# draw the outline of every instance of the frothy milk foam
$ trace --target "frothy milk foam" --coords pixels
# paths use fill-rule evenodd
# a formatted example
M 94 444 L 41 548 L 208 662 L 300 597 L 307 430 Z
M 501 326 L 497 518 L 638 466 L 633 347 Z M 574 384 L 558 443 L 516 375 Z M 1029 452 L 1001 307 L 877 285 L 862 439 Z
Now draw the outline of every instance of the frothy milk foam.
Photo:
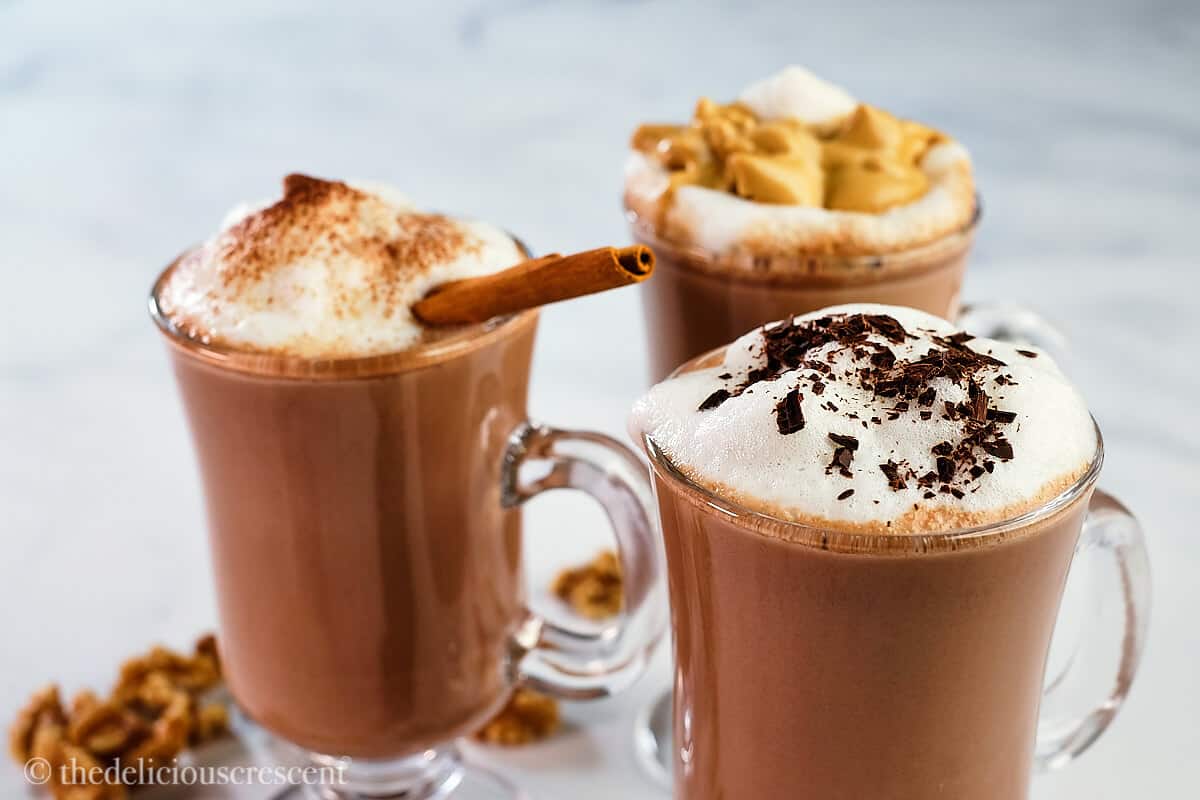
M 654 386 L 634 407 L 629 425 L 637 437 L 644 433 L 673 464 L 695 481 L 736 502 L 781 518 L 864 532 L 921 533 L 962 528 L 1007 519 L 1031 509 L 1067 488 L 1087 470 L 1097 451 L 1096 431 L 1082 396 L 1045 353 L 989 339 L 973 338 L 938 317 L 904 307 L 846 304 L 752 330 L 727 347 L 720 364 L 683 373 Z
M 418 342 L 427 329 L 412 315 L 409 307 L 436 285 L 452 280 L 492 273 L 521 261 L 522 253 L 512 238 L 488 223 L 453 219 L 416 210 L 398 191 L 386 185 L 341 183 L 294 175 L 285 178 L 283 199 L 267 205 L 239 207 L 229 214 L 220 232 L 180 260 L 159 291 L 159 307 L 177 328 L 198 341 L 254 351 L 315 358 L 360 357 L 402 350 Z
M 778 73 L 747 86 L 739 96 L 739 100 L 747 105 L 761 118 L 770 120 L 793 118 L 812 124 L 828 124 L 852 112 L 857 104 L 857 100 L 841 87 L 820 78 L 804 67 L 794 65 L 785 68 Z

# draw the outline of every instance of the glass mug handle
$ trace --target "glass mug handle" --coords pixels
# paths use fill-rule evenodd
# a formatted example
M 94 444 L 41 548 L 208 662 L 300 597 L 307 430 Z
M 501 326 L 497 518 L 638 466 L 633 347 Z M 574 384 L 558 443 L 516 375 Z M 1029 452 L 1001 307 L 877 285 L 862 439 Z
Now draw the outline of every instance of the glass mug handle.
M 1068 349 L 1068 340 L 1060 331 L 1037 313 L 1020 305 L 1005 303 L 971 303 L 963 306 L 955 318 L 955 324 L 977 336 L 1003 341 L 1019 345 L 1032 345 L 1046 352 L 1062 365 Z
M 614 531 L 623 578 L 624 609 L 609 626 L 586 628 L 552 622 L 532 612 L 514 638 L 518 677 L 529 686 L 567 699 L 591 699 L 618 693 L 632 684 L 643 672 L 653 648 L 666 629 L 666 603 L 661 550 L 653 519 L 652 492 L 646 467 L 632 451 L 613 438 L 597 433 L 561 430 L 526 421 L 517 427 L 510 437 L 502 472 L 502 503 L 513 508 L 545 491 L 574 488 L 591 496 L 604 508 Z M 543 474 L 535 479 L 522 478 L 522 467 L 539 467 Z
M 1074 575 L 1082 559 L 1104 569 L 1104 575 L 1088 586 L 1093 614 L 1085 623 L 1082 636 L 1063 671 L 1048 683 L 1044 692 L 1035 753 L 1036 769 L 1045 772 L 1061 768 L 1087 749 L 1109 726 L 1129 691 L 1144 649 L 1151 607 L 1150 570 L 1142 528 L 1132 514 L 1112 496 L 1097 490 L 1091 500 L 1071 568 Z M 1112 663 L 1111 668 L 1102 669 L 1098 664 Z

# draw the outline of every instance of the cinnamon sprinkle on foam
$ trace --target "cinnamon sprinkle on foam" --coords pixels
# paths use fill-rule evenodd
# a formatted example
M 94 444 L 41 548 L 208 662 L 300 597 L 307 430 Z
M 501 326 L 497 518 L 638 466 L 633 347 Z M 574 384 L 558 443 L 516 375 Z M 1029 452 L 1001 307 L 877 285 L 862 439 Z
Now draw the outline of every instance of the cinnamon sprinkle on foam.
M 416 300 L 441 283 L 495 272 L 520 261 L 523 254 L 511 237 L 491 225 L 417 211 L 389 187 L 370 187 L 294 174 L 284 178 L 281 199 L 240 215 L 209 241 L 187 254 L 174 266 L 159 295 L 160 307 L 177 328 L 198 340 L 251 351 L 319 358 L 368 356 L 405 349 L 421 339 L 424 328 L 408 309 Z

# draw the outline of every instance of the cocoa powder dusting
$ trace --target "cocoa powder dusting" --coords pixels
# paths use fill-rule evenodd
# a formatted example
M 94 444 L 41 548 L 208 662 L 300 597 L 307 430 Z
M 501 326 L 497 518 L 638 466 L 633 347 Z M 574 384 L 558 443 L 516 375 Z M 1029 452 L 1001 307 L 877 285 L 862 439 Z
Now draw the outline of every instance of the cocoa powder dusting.
M 305 258 L 321 258 L 333 254 L 358 260 L 369 268 L 366 290 L 373 303 L 382 300 L 391 314 L 400 301 L 400 291 L 412 276 L 481 248 L 482 244 L 453 219 L 441 215 L 405 211 L 399 214 L 371 195 L 341 182 L 294 174 L 283 179 L 284 196 L 279 201 L 242 219 L 221 235 L 215 245 L 222 268 L 222 281 L 226 287 L 244 286 L 264 280 L 270 272 Z M 337 315 L 355 316 L 356 297 L 339 297 Z

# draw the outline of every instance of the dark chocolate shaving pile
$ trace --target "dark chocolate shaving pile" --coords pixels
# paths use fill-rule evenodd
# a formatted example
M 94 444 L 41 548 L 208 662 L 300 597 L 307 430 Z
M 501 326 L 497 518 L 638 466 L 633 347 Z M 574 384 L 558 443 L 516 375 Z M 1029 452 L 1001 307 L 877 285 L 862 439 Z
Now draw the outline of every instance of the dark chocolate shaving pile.
M 947 336 L 930 335 L 933 346 L 920 357 L 907 361 L 889 347 L 916 338 L 891 316 L 875 314 L 838 314 L 798 322 L 793 319 L 763 329 L 762 360 L 739 381 L 728 371 L 718 377 L 730 384 L 712 393 L 699 407 L 700 412 L 710 410 L 762 383 L 796 371 L 800 381 L 807 381 L 812 395 L 822 396 L 833 379 L 856 383 L 877 397 L 891 401 L 884 412 L 890 422 L 915 409 L 921 421 L 929 421 L 936 412 L 942 419 L 959 423 L 960 434 L 952 441 L 942 441 L 931 449 L 929 464 L 919 469 L 904 461 L 889 460 L 878 465 L 893 492 L 916 488 L 926 500 L 945 493 L 958 498 L 977 488 L 977 481 L 994 470 L 996 461 L 1009 461 L 1015 456 L 1002 428 L 1017 421 L 1017 413 L 996 408 L 984 385 L 1015 385 L 1012 376 L 1002 371 L 1006 363 L 966 346 L 974 337 L 962 332 Z M 803 395 L 798 387 L 790 390 L 774 407 L 779 434 L 792 435 L 804 430 Z M 853 435 L 828 433 L 834 449 L 825 473 L 853 479 L 852 465 L 860 442 Z M 939 400 L 935 381 L 949 381 L 965 390 L 965 401 Z M 841 414 L 862 428 L 883 424 L 879 415 L 865 421 L 852 411 Z M 851 353 L 849 370 L 835 368 L 839 354 Z M 837 414 L 839 408 L 830 400 L 823 400 L 820 407 Z M 847 488 L 837 498 L 847 500 L 855 491 Z M 1018 351 L 1022 356 L 1035 357 L 1033 351 Z

